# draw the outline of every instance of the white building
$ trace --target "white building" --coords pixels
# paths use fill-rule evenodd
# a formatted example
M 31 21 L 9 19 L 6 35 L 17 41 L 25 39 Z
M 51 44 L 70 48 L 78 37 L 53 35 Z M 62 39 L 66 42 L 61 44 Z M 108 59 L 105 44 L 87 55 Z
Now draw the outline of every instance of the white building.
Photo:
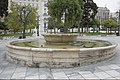
M 96 18 L 101 21 L 108 19 L 109 19 L 110 15 L 110 10 L 106 7 L 99 7 L 98 10 L 98 14 L 97 12 Z
M 47 24 L 46 20 L 48 17 L 48 10 L 46 4 L 47 4 L 47 0 L 9 0 L 9 7 L 11 3 L 11 1 L 18 3 L 20 5 L 26 5 L 30 4 L 31 6 L 36 8 L 38 13 L 39 14 L 35 14 L 39 17 L 39 32 L 42 33 L 46 32 L 47 26 L 46 22 Z

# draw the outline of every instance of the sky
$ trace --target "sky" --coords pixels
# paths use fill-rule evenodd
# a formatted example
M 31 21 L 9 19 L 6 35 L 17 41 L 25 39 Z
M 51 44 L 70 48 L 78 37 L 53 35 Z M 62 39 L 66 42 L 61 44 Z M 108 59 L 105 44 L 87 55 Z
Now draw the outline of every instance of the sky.
M 120 8 L 120 0 L 93 0 L 97 5 L 99 7 L 105 7 L 106 6 L 110 11 L 111 12 L 117 12 Z

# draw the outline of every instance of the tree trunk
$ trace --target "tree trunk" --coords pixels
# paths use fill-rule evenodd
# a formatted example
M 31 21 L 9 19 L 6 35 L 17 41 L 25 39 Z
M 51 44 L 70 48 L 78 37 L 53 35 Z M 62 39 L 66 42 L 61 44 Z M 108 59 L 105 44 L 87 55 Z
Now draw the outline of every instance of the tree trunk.
M 111 26 L 110 29 L 110 33 L 112 33 L 111 30 Z
M 72 29 L 72 34 L 73 32 L 73 27 Z
M 83 34 L 83 28 L 82 26 L 81 31 Z
M 107 32 L 107 27 L 106 29 L 106 34 Z
M 14 28 L 14 30 L 14 35 L 16 32 Z
M 116 33 L 116 27 L 115 29 L 115 35 Z
M 31 30 L 30 28 L 30 32 L 31 34 Z
M 78 23 L 78 33 L 80 33 L 80 25 Z
M 54 26 L 54 33 L 56 33 L 56 28 Z
M 52 29 L 50 29 L 50 33 L 52 33 Z
M 5 29 L 4 30 L 4 34 L 6 34 L 7 33 Z

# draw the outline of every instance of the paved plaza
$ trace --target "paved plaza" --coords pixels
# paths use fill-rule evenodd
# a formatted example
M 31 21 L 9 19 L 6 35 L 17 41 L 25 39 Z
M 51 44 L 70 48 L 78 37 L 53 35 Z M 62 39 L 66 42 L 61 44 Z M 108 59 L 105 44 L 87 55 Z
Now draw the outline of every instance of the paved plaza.
M 120 37 L 118 36 L 107 36 L 103 37 L 97 36 L 99 37 L 94 36 L 88 37 L 84 36 L 86 37 L 79 37 L 79 39 L 83 38 L 90 39 L 98 39 L 107 40 L 115 43 L 119 45 L 117 46 L 116 50 L 117 54 L 113 57 L 110 59 L 99 63 L 86 66 L 81 67 L 61 69 L 59 68 L 55 69 L 45 68 L 36 68 L 24 67 L 20 65 L 17 65 L 6 60 L 5 55 L 5 46 L 8 42 L 13 40 L 14 38 L 7 39 L 1 40 L 0 41 L 0 79 L 120 79 Z

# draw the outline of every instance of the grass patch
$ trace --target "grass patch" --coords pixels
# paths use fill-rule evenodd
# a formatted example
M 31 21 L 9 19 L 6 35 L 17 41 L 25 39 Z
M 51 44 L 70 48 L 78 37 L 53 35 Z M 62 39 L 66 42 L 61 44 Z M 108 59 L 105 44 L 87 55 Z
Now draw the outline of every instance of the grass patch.
M 20 33 L 15 33 L 17 34 L 11 33 L 13 34 L 0 34 L 0 37 L 8 37 L 15 36 L 13 37 L 21 36 L 24 34 Z M 25 35 L 28 36 L 32 36 L 34 34 L 32 33 L 26 33 Z
M 110 35 L 114 35 L 116 33 L 104 33 L 98 32 L 92 33 L 94 32 L 90 32 L 86 33 L 79 33 L 87 36 L 95 36 L 99 35 L 103 36 Z

